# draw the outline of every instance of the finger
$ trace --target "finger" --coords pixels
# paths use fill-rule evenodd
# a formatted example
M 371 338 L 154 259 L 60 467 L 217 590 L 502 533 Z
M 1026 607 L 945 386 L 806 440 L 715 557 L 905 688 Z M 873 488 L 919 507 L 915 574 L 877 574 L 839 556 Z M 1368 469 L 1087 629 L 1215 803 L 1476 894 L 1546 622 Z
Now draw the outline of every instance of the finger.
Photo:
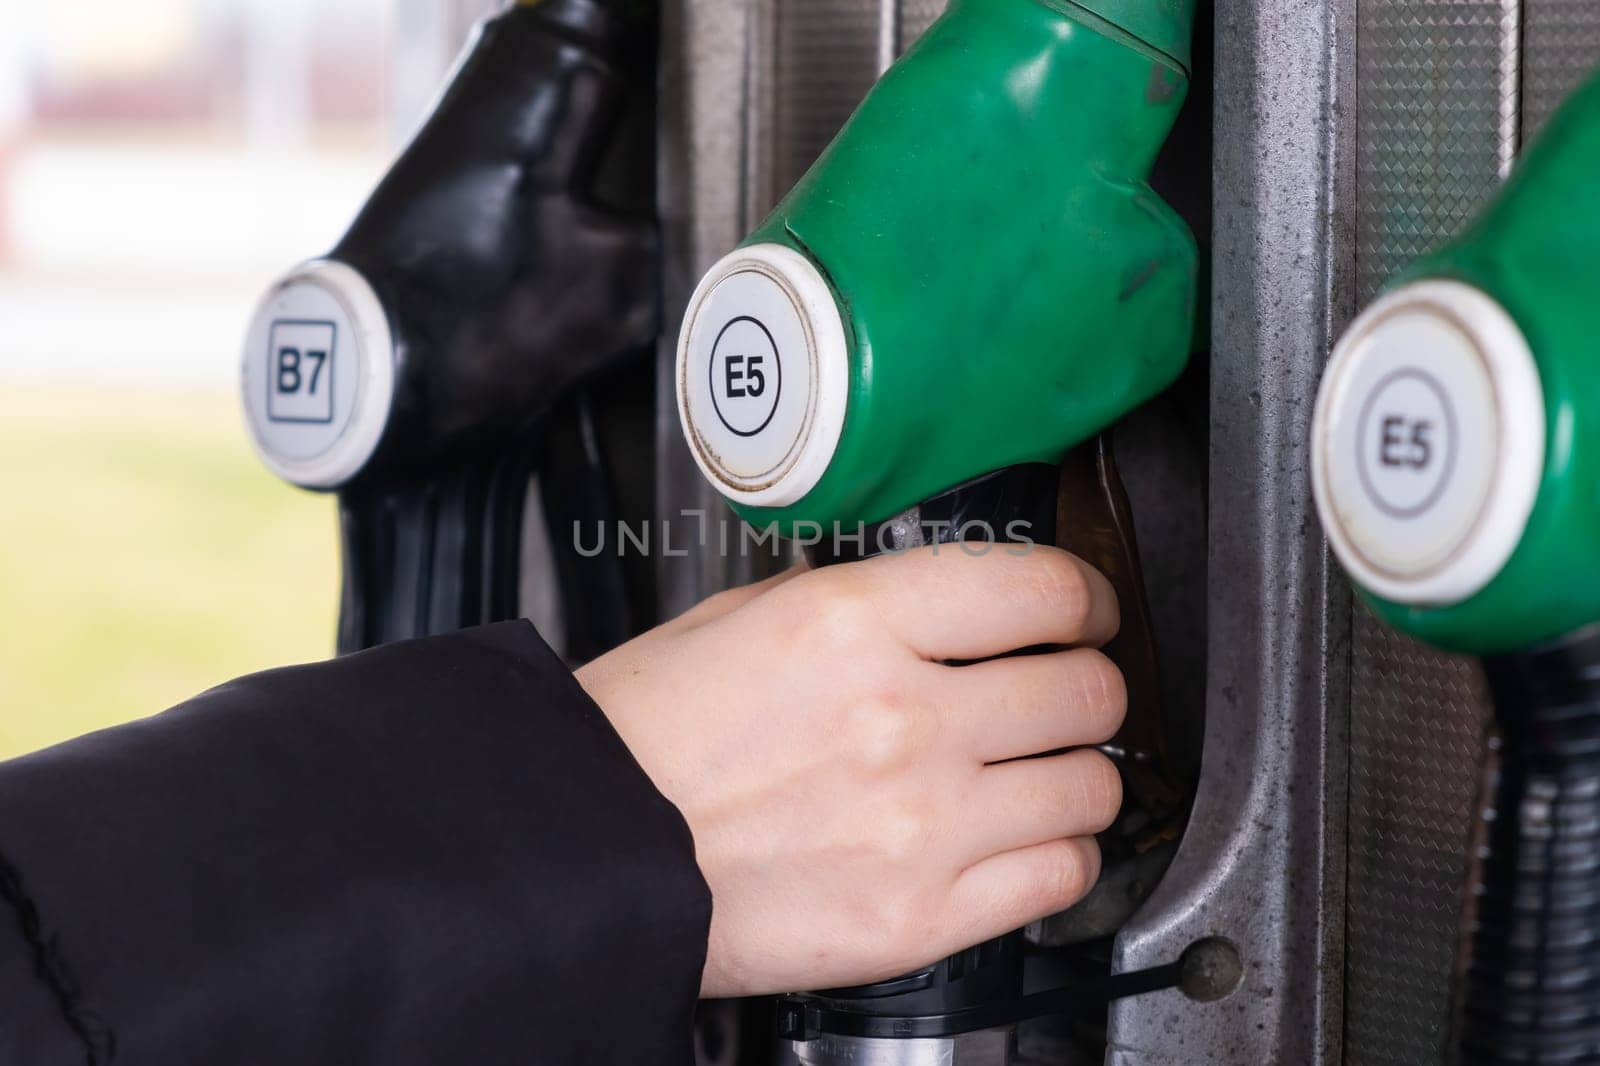
M 1055 653 L 1004 658 L 965 666 L 940 666 L 939 693 L 950 726 L 960 731 L 966 750 L 980 763 L 994 763 L 1061 749 L 1105 743 L 1118 733 L 1126 714 L 1128 697 L 1124 676 L 1111 660 L 1095 649 L 1076 649 Z
M 970 816 L 963 830 L 970 851 L 966 861 L 977 862 L 988 856 L 1030 847 L 1057 839 L 1090 836 L 1104 831 L 1115 821 L 1122 804 L 1122 783 L 1115 765 L 1099 751 L 1081 750 L 1065 754 L 986 767 L 979 775 Z
M 949 896 L 949 923 L 963 930 L 962 943 L 982 943 L 1062 911 L 1081 901 L 1099 878 L 1101 866 L 1100 850 L 1092 837 L 1051 841 L 989 857 L 961 873 Z
M 851 564 L 859 569 L 851 579 L 859 580 L 887 625 L 918 653 L 929 660 L 982 660 L 1040 644 L 1100 646 L 1116 634 L 1120 620 L 1116 596 L 1109 582 L 1099 572 L 1074 556 L 1053 547 L 989 545 L 983 555 L 975 555 L 953 544 Z
M 803 560 L 784 571 L 765 580 L 746 586 L 724 591 L 710 597 L 663 627 L 675 633 L 706 625 L 739 609 L 764 594 L 792 580 L 808 571 L 808 565 Z

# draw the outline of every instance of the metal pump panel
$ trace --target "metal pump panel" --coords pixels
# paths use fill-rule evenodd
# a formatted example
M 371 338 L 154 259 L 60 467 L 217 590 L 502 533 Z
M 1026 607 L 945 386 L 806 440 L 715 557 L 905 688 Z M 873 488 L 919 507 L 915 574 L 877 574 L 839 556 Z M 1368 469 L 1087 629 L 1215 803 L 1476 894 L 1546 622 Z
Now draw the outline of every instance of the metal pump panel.
M 1172 991 L 1120 1001 L 1110 1012 L 1109 1061 L 1120 1064 L 1261 1063 L 1419 1064 L 1444 1058 L 1450 977 L 1460 918 L 1460 843 L 1470 830 L 1489 703 L 1478 666 L 1399 637 L 1353 599 L 1320 531 L 1311 498 L 1310 421 L 1323 366 L 1345 328 L 1401 268 L 1455 235 L 1476 213 L 1559 103 L 1600 60 L 1600 7 L 1587 0 L 1342 0 L 1313 4 L 1216 0 L 1214 101 L 1202 122 L 1215 136 L 1161 192 L 1175 204 L 1187 193 L 1204 206 L 1184 214 L 1210 244 L 1212 353 L 1197 405 L 1170 404 L 1119 443 L 1135 507 L 1172 699 L 1204 700 L 1205 759 L 1197 806 L 1175 864 L 1118 940 L 1118 966 L 1137 970 L 1214 937 L 1233 946 L 1243 970 L 1240 983 L 1215 999 Z M 706 271 L 757 224 L 809 167 L 893 57 L 944 8 L 935 0 L 700 0 L 666 5 L 662 170 L 670 322 Z M 663 601 L 677 607 L 775 566 L 772 559 L 708 554 L 660 562 Z M 662 508 L 724 512 L 681 438 L 675 408 L 660 411 Z M 672 335 L 658 363 L 665 398 L 674 384 Z M 1206 102 L 1214 83 L 1199 52 L 1193 94 Z M 1409 744 L 1419 720 L 1431 722 L 1429 745 Z

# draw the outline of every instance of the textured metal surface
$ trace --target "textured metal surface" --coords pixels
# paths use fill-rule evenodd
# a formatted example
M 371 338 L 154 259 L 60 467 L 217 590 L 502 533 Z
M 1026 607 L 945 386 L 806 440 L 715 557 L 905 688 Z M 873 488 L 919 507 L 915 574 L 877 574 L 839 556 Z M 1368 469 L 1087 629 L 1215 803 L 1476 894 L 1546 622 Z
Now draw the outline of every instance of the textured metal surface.
M 1526 140 L 1531 142 L 1560 102 L 1600 66 L 1600 4 L 1593 0 L 1524 0 L 1523 122 Z
M 880 71 L 880 21 L 884 16 L 878 4 L 851 0 L 779 0 L 775 20 L 774 67 L 775 80 L 771 122 L 772 180 L 771 200 L 776 200 L 799 180 L 836 134 L 872 86 Z
M 900 45 L 902 49 L 909 47 L 947 7 L 947 0 L 899 0 L 899 31 Z
M 1365 303 L 1394 272 L 1457 232 L 1508 173 L 1517 148 L 1519 126 L 1519 0 L 1360 0 L 1356 126 L 1359 131 L 1357 209 L 1359 299 Z
M 1468 844 L 1487 714 L 1485 689 L 1475 665 L 1436 653 L 1395 635 L 1363 608 L 1355 618 L 1352 675 L 1347 1021 L 1347 1062 L 1355 1065 L 1436 1063 L 1443 1058 L 1449 1020 L 1450 975 L 1457 949 Z
M 1351 693 L 1346 1019 L 1346 1058 L 1354 1066 L 1440 1062 L 1448 1025 L 1451 966 L 1457 943 L 1465 862 L 1488 708 L 1477 665 L 1435 652 L 1388 631 L 1363 609 L 1354 617 Z M 1365 304 L 1399 268 L 1451 237 L 1473 217 L 1509 171 L 1518 149 L 1521 123 L 1521 3 L 1509 0 L 1360 0 L 1357 114 L 1359 154 L 1356 197 L 1358 296 Z
M 1199 1003 L 1174 990 L 1119 1002 L 1111 1008 L 1111 1062 L 1116 1064 L 1277 1063 L 1317 1066 L 1339 1062 L 1342 982 L 1343 828 L 1348 592 L 1326 553 L 1307 488 L 1307 424 L 1326 351 L 1352 310 L 1350 214 L 1353 150 L 1348 123 L 1337 122 L 1334 102 L 1347 97 L 1354 68 L 1354 0 L 1220 0 L 1216 7 L 1216 199 L 1213 306 L 1210 593 L 1205 753 L 1200 796 L 1177 858 L 1156 894 L 1118 939 L 1116 966 L 1132 970 L 1169 962 L 1204 937 L 1223 937 L 1239 949 L 1246 975 L 1237 991 L 1215 1003 Z

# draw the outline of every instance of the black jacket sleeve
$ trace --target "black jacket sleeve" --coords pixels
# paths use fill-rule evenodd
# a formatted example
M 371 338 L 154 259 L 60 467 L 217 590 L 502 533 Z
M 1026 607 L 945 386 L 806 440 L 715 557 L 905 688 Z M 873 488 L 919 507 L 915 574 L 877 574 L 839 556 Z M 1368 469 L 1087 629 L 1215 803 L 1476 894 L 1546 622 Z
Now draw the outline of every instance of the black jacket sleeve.
M 691 1019 L 703 965 L 711 904 L 683 818 L 652 786 L 603 716 L 525 622 L 379 649 L 323 665 L 281 670 L 231 683 L 158 717 L 0 765 L 0 1066 L 408 1066 L 683 1065 L 690 1061 Z

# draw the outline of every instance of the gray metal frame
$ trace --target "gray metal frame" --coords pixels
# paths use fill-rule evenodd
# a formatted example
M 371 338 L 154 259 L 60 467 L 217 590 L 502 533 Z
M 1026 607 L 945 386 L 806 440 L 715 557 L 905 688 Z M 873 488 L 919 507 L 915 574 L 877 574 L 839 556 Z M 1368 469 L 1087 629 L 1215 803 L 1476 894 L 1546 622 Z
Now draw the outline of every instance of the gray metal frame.
M 1240 989 L 1216 1002 L 1198 1002 L 1175 990 L 1125 1001 L 1112 1008 L 1112 1063 L 1336 1063 L 1340 1057 L 1343 946 L 1345 745 L 1348 673 L 1349 594 L 1327 553 L 1310 497 L 1307 444 L 1312 404 L 1326 352 L 1353 309 L 1353 237 L 1348 213 L 1354 170 L 1349 125 L 1334 118 L 1352 89 L 1354 3 L 1218 0 L 1217 13 L 1210 600 L 1207 726 L 1201 793 L 1177 858 L 1158 891 L 1118 940 L 1117 969 L 1134 970 L 1170 962 L 1201 938 L 1222 937 L 1239 949 L 1245 974 Z

